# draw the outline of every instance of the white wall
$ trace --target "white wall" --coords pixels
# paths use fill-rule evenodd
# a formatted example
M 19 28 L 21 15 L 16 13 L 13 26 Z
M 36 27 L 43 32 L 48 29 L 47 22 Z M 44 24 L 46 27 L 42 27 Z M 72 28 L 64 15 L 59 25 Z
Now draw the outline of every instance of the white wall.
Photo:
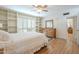
M 57 38 L 60 38 L 67 39 L 67 22 L 65 17 L 63 18 L 55 18 L 51 16 L 44 18 L 44 20 L 43 25 L 44 23 L 43 27 L 45 27 L 45 21 L 48 20 L 53 20 L 54 24 L 54 28 L 56 28 L 56 34 Z
M 56 12 L 58 13 L 52 14 L 51 14 L 47 16 L 43 19 L 43 28 L 45 25 L 45 20 L 54 20 L 54 28 L 56 28 L 57 32 L 56 36 L 58 37 L 56 38 L 60 38 L 67 39 L 67 27 L 68 29 L 67 22 L 67 18 L 66 20 L 67 17 L 76 16 L 79 12 L 79 8 L 75 8 L 75 9 L 64 10 L 64 11 L 63 10 Z M 67 12 L 67 11 L 71 13 L 67 16 L 63 16 L 62 13 L 65 12 Z

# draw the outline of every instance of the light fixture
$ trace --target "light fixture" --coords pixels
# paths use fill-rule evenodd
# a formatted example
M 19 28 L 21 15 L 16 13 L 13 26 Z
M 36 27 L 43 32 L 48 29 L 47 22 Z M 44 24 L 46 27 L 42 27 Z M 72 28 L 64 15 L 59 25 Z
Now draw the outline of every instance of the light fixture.
M 36 9 L 37 12 L 43 12 L 41 11 L 48 12 L 47 7 L 47 5 L 33 5 Z

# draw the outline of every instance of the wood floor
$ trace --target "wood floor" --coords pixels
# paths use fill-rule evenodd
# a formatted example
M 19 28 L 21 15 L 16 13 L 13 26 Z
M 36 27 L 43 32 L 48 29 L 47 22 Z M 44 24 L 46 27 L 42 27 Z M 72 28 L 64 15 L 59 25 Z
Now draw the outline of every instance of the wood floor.
M 41 49 L 40 51 L 36 52 L 36 54 L 78 54 L 79 53 L 79 49 L 78 45 L 74 42 L 71 44 L 73 45 L 68 47 L 67 44 L 66 40 L 62 39 L 55 39 L 53 40 L 52 38 L 51 42 L 50 40 L 48 46 Z

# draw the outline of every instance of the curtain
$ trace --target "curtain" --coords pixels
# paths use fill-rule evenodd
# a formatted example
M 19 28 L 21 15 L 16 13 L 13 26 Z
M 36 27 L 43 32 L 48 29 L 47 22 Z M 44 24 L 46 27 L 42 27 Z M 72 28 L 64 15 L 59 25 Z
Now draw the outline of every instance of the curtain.
M 18 13 L 17 20 L 17 31 L 20 32 L 27 32 L 32 31 L 36 31 L 36 17 L 25 15 L 20 13 L 19 15 Z

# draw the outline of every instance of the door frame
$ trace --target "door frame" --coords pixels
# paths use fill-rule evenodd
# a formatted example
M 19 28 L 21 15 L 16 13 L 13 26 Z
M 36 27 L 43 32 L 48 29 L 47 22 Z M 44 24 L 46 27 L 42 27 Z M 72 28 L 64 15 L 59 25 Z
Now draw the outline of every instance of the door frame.
M 73 41 L 77 43 L 77 37 L 76 28 L 77 16 L 72 16 L 65 18 L 68 19 L 72 19 L 73 21 Z

